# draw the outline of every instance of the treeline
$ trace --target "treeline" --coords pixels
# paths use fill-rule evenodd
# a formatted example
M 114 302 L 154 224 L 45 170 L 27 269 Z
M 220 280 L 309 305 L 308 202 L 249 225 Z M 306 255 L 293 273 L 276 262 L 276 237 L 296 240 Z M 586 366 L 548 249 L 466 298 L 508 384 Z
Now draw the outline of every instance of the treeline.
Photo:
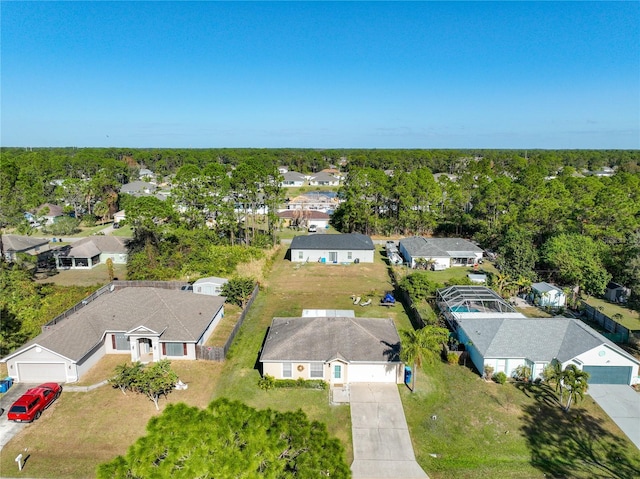
M 5 148 L 0 148 L 0 221 L 14 225 L 23 213 L 43 203 L 60 201 L 62 193 L 55 180 L 91 180 L 91 185 L 76 182 L 65 201 L 71 204 L 79 203 L 78 196 L 86 204 L 85 213 L 93 214 L 92 208 L 99 202 L 98 212 L 111 211 L 118 207 L 116 194 L 119 186 L 136 179 L 141 168 L 149 168 L 161 178 L 177 173 L 183 166 L 192 166 L 202 170 L 213 164 L 219 165 L 228 172 L 249 161 L 285 167 L 303 173 L 312 173 L 334 165 L 348 172 L 354 168 L 368 167 L 373 169 L 412 172 L 425 167 L 433 173 L 446 173 L 460 175 L 479 162 L 490 166 L 493 171 L 518 176 L 529 167 L 544 176 L 554 175 L 560 168 L 569 166 L 579 171 L 585 169 L 593 171 L 606 167 L 616 167 L 620 171 L 635 173 L 639 171 L 640 153 L 636 150 L 409 150 L 315 149 L 138 149 L 116 148 Z M 85 193 L 78 191 L 79 185 L 89 190 Z

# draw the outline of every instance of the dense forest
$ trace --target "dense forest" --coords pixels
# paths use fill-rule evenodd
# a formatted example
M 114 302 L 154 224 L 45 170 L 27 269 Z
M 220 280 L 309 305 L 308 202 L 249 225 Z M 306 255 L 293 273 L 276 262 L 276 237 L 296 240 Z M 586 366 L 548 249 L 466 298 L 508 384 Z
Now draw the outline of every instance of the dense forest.
M 610 278 L 640 292 L 640 152 L 636 150 L 354 150 L 270 149 L 31 149 L 3 148 L 0 175 L 0 226 L 29 232 L 23 214 L 46 202 L 64 205 L 70 215 L 92 219 L 108 219 L 117 209 L 127 209 L 127 220 L 134 228 L 129 271 L 130 277 L 167 279 L 190 272 L 195 264 L 223 264 L 218 247 L 233 246 L 262 248 L 276 243 L 278 231 L 275 210 L 284 203 L 286 192 L 279 184 L 278 166 L 303 173 L 311 173 L 333 166 L 346 175 L 338 194 L 344 201 L 331 218 L 333 226 L 340 231 L 384 236 L 421 234 L 456 235 L 474 239 L 485 248 L 496 251 L 505 283 L 520 284 L 540 279 L 578 287 L 585 294 L 600 294 Z M 141 168 L 147 168 L 172 185 L 169 201 L 118 194 L 121 184 L 138 179 Z M 234 257 L 241 258 L 237 248 Z

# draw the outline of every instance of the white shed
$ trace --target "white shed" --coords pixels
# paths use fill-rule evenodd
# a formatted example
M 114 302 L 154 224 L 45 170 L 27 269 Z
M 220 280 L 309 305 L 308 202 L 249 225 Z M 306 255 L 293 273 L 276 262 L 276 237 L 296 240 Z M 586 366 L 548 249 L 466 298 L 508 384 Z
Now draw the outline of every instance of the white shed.
M 197 294 L 209 295 L 214 296 L 220 296 L 222 291 L 223 286 L 228 282 L 228 279 L 215 277 L 208 277 L 197 280 L 193 285 L 193 292 Z

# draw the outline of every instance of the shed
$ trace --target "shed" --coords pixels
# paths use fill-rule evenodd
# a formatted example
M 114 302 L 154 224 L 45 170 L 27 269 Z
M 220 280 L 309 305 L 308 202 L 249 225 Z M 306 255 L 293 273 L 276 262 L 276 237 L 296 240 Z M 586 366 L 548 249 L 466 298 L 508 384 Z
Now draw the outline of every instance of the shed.
M 543 307 L 547 306 L 552 307 L 564 307 L 566 303 L 566 296 L 562 290 L 556 286 L 545 282 L 540 282 L 531 284 L 531 294 L 533 303 Z
M 214 296 L 221 296 L 223 286 L 228 283 L 228 279 L 216 277 L 205 277 L 198 280 L 194 282 L 193 287 L 193 292 L 197 294 L 209 295 Z

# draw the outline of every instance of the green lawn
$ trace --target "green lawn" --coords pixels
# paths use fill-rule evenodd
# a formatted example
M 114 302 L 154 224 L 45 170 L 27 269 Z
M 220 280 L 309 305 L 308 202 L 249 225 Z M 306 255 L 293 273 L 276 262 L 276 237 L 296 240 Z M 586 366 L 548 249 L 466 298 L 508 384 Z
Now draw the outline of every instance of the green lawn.
M 597 309 L 601 307 L 604 314 L 613 319 L 623 326 L 632 331 L 636 331 L 640 330 L 640 314 L 636 311 L 626 308 L 618 304 L 611 303 L 602 299 L 592 297 L 584 301 L 591 306 L 595 307 Z M 612 318 L 617 314 L 622 315 L 621 319 Z
M 402 386 L 400 390 L 417 460 L 432 479 L 561 477 L 574 478 L 616 477 L 632 479 L 640 475 L 640 453 L 588 395 L 567 414 L 554 402 L 553 393 L 540 386 L 532 385 L 528 388 L 508 383 L 504 385 L 483 381 L 477 374 L 462 366 L 439 363 L 418 374 L 416 394 Z

